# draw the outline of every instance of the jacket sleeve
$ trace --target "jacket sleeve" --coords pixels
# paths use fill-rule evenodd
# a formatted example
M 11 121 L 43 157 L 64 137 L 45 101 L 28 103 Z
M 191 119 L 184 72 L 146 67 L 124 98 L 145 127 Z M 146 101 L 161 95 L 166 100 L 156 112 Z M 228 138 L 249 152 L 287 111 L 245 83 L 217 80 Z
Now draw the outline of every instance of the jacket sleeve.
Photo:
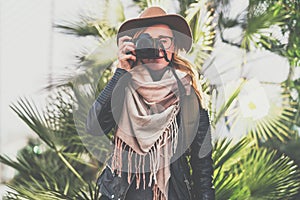
M 200 108 L 200 121 L 198 126 L 198 130 L 195 138 L 191 146 L 191 156 L 192 178 L 193 183 L 192 188 L 193 200 L 215 200 L 215 192 L 213 186 L 213 169 L 212 150 L 211 131 L 209 118 L 207 110 Z
M 119 79 L 124 75 L 127 71 L 123 69 L 117 68 L 113 76 L 105 87 L 101 92 L 94 102 L 88 113 L 86 121 L 86 129 L 87 133 L 95 135 L 101 135 L 109 133 L 111 129 L 115 126 L 116 123 L 113 116 L 112 112 L 111 103 L 111 99 L 113 91 L 117 84 Z

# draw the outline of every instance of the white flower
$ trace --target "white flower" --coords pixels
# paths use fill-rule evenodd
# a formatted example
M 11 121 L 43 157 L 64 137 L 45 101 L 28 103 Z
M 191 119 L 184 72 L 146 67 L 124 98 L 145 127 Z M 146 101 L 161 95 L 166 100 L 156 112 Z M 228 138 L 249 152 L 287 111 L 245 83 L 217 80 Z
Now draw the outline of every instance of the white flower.
M 267 115 L 269 111 L 270 107 L 270 104 L 268 98 L 264 89 L 259 82 L 255 79 L 251 79 L 246 83 L 241 91 L 240 95 L 238 96 L 238 100 L 240 107 L 242 115 L 245 118 L 249 117 L 253 119 L 254 120 L 260 119 Z

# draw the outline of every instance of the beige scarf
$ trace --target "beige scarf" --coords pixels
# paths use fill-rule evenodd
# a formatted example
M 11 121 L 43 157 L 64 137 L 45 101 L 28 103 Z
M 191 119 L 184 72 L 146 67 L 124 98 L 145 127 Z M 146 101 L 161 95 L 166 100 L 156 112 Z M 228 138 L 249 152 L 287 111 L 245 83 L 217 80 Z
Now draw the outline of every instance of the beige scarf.
M 143 66 L 137 66 L 130 71 L 132 78 L 128 86 L 125 90 L 125 95 L 122 115 L 118 124 L 118 128 L 115 134 L 115 147 L 112 162 L 112 169 L 117 170 L 117 174 L 121 175 L 120 171 L 125 169 L 128 173 L 128 183 L 131 179 L 131 173 L 136 173 L 137 190 L 140 186 L 141 176 L 145 185 L 145 172 L 150 172 L 150 179 L 148 185 L 150 188 L 154 180 L 153 191 L 153 200 L 168 200 L 168 190 L 170 174 L 170 160 L 176 149 L 178 140 L 178 126 L 176 120 L 176 116 L 179 111 L 179 95 L 178 84 L 170 67 L 165 71 L 160 81 L 153 81 L 148 70 Z M 183 72 L 176 70 L 176 74 L 183 84 L 187 93 L 190 93 L 191 81 L 190 76 Z

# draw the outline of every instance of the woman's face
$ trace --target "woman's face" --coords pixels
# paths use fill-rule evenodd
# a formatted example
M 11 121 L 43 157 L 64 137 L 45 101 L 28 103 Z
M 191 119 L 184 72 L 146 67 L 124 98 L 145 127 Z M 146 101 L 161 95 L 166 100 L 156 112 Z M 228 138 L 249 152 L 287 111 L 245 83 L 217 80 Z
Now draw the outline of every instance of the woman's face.
M 144 33 L 148 33 L 152 38 L 173 38 L 171 46 L 167 49 L 166 50 L 167 56 L 170 61 L 172 57 L 172 53 L 174 52 L 174 37 L 172 32 L 168 25 L 162 24 L 157 24 L 155 25 L 149 26 L 149 27 L 145 29 Z M 169 63 L 163 57 L 164 55 L 163 51 L 160 51 L 160 56 L 163 58 L 153 59 L 145 59 L 141 60 L 151 69 L 154 70 L 158 70 L 162 69 L 168 65 Z

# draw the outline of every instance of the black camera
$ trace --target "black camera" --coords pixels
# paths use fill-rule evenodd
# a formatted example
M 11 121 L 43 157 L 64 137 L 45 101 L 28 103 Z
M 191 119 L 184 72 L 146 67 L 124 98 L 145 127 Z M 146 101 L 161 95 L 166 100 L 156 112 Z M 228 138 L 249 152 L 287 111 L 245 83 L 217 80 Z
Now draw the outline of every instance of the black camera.
M 161 58 L 161 56 L 159 54 L 161 47 L 161 45 L 158 40 L 153 39 L 148 33 L 142 33 L 139 37 L 134 40 L 133 41 L 136 47 L 135 52 L 137 59 L 146 59 L 144 58 L 150 59 L 154 59 Z

